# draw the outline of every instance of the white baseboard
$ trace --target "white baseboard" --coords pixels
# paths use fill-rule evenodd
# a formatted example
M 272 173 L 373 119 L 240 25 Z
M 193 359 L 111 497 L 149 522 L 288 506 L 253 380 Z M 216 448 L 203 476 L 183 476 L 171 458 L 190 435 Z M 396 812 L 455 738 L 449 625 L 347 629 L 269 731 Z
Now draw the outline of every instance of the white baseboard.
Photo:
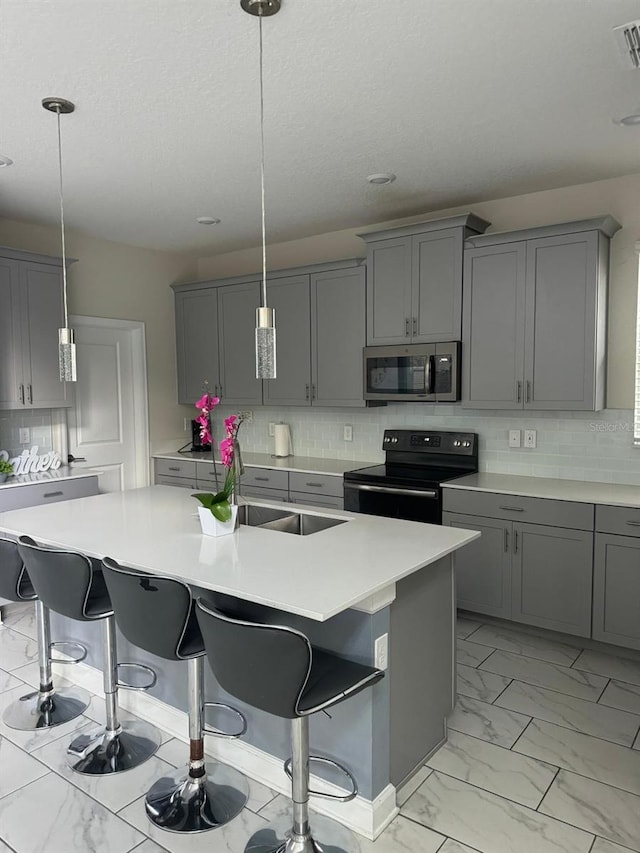
M 399 812 L 396 802 L 396 788 L 390 783 L 372 802 L 358 795 L 353 801 L 344 803 L 318 798 L 313 798 L 312 805 L 315 811 L 335 820 L 357 833 L 374 841 Z M 280 759 L 241 740 L 230 740 L 205 735 L 205 748 L 207 753 L 236 768 L 249 777 L 285 795 L 290 795 L 290 784 L 283 770 L 283 764 Z M 158 726 L 176 738 L 188 742 L 188 721 L 187 714 L 145 693 L 123 689 L 119 691 L 119 701 L 122 708 Z M 84 663 L 65 668 L 64 677 L 95 694 L 103 696 L 103 679 L 101 671 Z M 337 794 L 341 789 L 311 774 L 310 784 L 312 788 Z

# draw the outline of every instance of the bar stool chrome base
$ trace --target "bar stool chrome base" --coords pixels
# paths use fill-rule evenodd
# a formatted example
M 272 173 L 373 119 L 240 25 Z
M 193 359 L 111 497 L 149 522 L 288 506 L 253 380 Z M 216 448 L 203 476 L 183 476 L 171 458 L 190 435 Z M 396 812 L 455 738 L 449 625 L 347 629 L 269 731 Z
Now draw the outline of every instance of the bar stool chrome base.
M 206 774 L 198 777 L 189 774 L 178 777 L 165 777 L 158 780 L 147 793 L 145 807 L 149 820 L 161 829 L 178 833 L 195 833 L 207 831 L 225 825 L 241 812 L 248 800 L 248 787 L 245 777 L 233 768 L 217 763 L 205 765 Z
M 30 731 L 57 726 L 66 723 L 81 715 L 89 705 L 90 694 L 82 688 L 71 686 L 61 690 L 39 691 L 34 691 L 23 696 L 6 708 L 3 717 L 5 724 L 11 728 L 26 731 Z
M 103 727 L 78 735 L 67 748 L 67 763 L 73 771 L 87 775 L 103 776 L 126 771 L 136 768 L 156 753 L 161 743 L 161 734 L 154 726 L 142 721 L 127 721 L 114 730 L 108 730 Z
M 349 830 L 333 821 L 314 814 L 314 823 L 318 828 L 318 834 L 322 841 L 317 841 L 310 831 L 304 835 L 294 835 L 291 825 L 291 820 L 284 817 L 277 818 L 268 826 L 256 832 L 250 839 L 245 848 L 244 853 L 353 853 L 361 848 L 357 837 Z M 335 843 L 323 843 L 329 841 Z

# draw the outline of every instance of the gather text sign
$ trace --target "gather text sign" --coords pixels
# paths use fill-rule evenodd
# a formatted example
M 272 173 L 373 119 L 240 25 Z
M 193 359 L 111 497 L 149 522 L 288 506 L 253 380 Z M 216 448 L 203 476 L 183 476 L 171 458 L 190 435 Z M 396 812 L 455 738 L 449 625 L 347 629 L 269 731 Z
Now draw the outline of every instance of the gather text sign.
M 51 451 L 38 455 L 39 446 L 35 445 L 30 450 L 24 449 L 21 455 L 9 459 L 9 453 L 5 450 L 0 450 L 0 459 L 11 462 L 13 469 L 13 474 L 16 475 L 32 473 L 40 473 L 51 469 L 53 470 L 58 469 L 61 465 L 61 459 L 59 455 L 56 451 Z

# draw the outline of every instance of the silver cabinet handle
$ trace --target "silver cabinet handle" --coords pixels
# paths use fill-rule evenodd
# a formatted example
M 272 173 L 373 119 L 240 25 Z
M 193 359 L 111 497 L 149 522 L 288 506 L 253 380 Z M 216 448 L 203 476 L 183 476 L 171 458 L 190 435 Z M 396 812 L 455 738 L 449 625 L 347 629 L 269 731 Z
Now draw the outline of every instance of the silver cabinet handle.
M 519 403 L 522 401 L 522 383 L 519 379 L 516 383 L 516 402 Z
M 309 384 L 305 384 L 305 399 L 308 400 L 310 399 L 310 386 Z
M 410 320 L 407 316 L 407 318 L 405 318 L 405 337 L 409 337 L 410 335 Z
M 626 522 L 627 525 L 632 526 L 640 527 L 640 521 L 635 521 L 631 520 Z
M 23 384 L 19 384 L 18 388 L 20 401 L 23 405 L 25 402 L 25 397 L 24 386 Z
M 504 551 L 508 553 L 509 547 L 509 533 L 508 528 L 504 528 Z
M 531 402 L 531 388 L 532 384 L 528 379 L 526 382 L 526 397 L 525 402 L 527 403 Z
M 168 469 L 169 471 L 180 472 L 182 468 L 178 467 L 173 467 L 169 466 Z
M 316 388 L 315 383 L 312 383 L 311 388 L 311 400 L 313 400 L 317 398 L 316 392 Z
M 257 481 L 264 482 L 269 482 L 270 477 L 260 476 L 256 476 L 253 478 Z
M 219 384 L 219 388 L 217 396 L 219 396 L 221 399 L 223 396 L 223 386 Z
M 31 384 L 27 384 L 26 388 L 27 390 L 27 402 L 28 404 L 32 404 L 33 400 L 32 399 L 32 388 Z
M 311 487 L 322 488 L 323 483 L 313 482 L 306 482 L 305 484 L 306 486 Z
M 63 495 L 63 491 L 53 491 L 55 492 L 51 492 L 45 493 L 43 494 L 43 498 L 49 498 L 61 496 Z
M 413 334 L 416 335 L 417 333 L 417 318 L 413 317 L 415 318 L 412 318 L 412 324 Z
M 499 510 L 518 512 L 525 512 L 524 508 L 520 507 L 506 506 L 499 506 Z
M 518 554 L 518 531 L 514 529 L 514 554 Z

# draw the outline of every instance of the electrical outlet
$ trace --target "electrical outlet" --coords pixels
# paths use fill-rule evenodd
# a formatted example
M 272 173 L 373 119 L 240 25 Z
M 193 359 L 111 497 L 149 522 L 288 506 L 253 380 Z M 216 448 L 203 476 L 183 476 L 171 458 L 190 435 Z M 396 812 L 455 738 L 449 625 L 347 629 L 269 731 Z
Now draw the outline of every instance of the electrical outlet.
M 270 437 L 274 437 L 275 435 L 275 429 L 276 423 L 274 422 L 269 422 L 268 433 Z
M 187 433 L 190 429 L 191 424 L 190 423 L 190 419 L 185 417 L 183 423 L 183 430 Z
M 516 429 L 512 430 L 509 430 L 508 437 L 508 446 L 518 448 L 521 446 L 521 431 Z
M 245 421 L 247 423 L 252 423 L 253 421 L 253 411 L 239 411 L 238 413 L 241 419 Z
M 381 670 L 386 670 L 388 666 L 388 634 L 386 633 L 376 638 L 374 646 L 374 666 Z
M 353 427 L 350 425 L 344 425 L 343 432 L 343 437 L 344 441 L 353 441 Z
M 30 428 L 19 428 L 19 440 L 20 444 L 29 444 L 31 440 L 30 433 Z
M 532 449 L 535 449 L 537 445 L 537 430 L 529 429 L 524 431 L 524 447 Z

